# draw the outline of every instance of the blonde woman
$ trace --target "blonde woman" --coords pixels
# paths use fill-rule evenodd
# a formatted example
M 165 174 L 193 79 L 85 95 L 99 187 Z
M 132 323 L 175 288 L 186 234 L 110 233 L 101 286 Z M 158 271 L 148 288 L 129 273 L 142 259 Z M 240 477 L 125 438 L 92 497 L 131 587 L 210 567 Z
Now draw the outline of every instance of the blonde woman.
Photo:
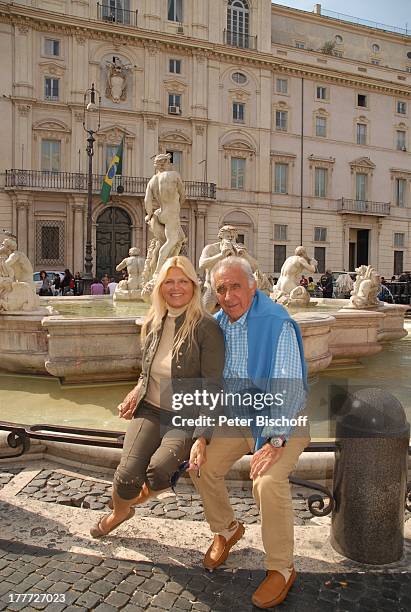
M 152 304 L 142 329 L 142 371 L 138 383 L 118 407 L 120 417 L 131 420 L 126 433 L 121 460 L 114 477 L 111 514 L 104 515 L 89 533 L 96 538 L 105 536 L 135 513 L 132 506 L 143 502 L 170 486 L 170 480 L 182 462 L 189 458 L 192 445 L 192 432 L 173 426 L 171 418 L 174 414 L 171 404 L 171 393 L 187 379 L 221 380 L 224 364 L 224 344 L 223 335 L 216 321 L 202 310 L 200 288 L 195 270 L 190 261 L 184 256 L 177 256 L 166 260 L 160 271 L 152 293 Z M 196 445 L 205 444 L 202 436 L 194 445 L 190 459 L 195 461 Z M 193 417 L 197 411 L 193 406 Z

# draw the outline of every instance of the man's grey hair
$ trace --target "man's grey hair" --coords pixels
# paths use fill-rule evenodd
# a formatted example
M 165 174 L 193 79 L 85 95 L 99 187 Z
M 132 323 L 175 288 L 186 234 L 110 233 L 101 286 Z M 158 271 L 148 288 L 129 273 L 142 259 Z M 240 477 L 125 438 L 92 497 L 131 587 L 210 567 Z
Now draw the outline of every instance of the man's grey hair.
M 220 261 L 212 268 L 211 273 L 211 285 L 214 291 L 215 289 L 215 276 L 220 272 L 234 268 L 240 268 L 246 275 L 248 279 L 249 287 L 252 287 L 256 281 L 250 264 L 245 258 L 236 256 L 230 256 Z

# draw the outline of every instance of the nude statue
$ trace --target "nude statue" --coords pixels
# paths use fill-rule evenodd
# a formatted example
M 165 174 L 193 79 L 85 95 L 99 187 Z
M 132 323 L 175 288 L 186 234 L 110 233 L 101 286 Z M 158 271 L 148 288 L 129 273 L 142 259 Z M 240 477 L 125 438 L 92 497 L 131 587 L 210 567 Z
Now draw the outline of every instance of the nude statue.
M 298 246 L 295 250 L 295 255 L 288 257 L 281 268 L 280 276 L 277 283 L 273 288 L 273 292 L 272 296 L 274 300 L 284 304 L 297 299 L 302 302 L 309 301 L 309 295 L 305 288 L 299 285 L 299 280 L 302 272 L 307 271 L 311 273 L 315 273 L 318 263 L 315 259 L 310 259 L 307 254 L 304 246 Z
M 36 310 L 39 306 L 40 302 L 35 290 L 35 286 L 33 280 L 33 268 L 27 256 L 22 252 L 17 250 L 17 244 L 16 237 L 5 231 L 6 236 L 0 246 L 0 311 L 31 311 Z
M 219 242 L 213 243 L 205 246 L 200 256 L 199 265 L 200 272 L 205 274 L 204 286 L 205 290 L 203 297 L 203 305 L 208 312 L 213 312 L 218 302 L 214 291 L 211 285 L 211 270 L 218 262 L 227 257 L 232 256 L 237 256 L 245 258 L 250 264 L 254 273 L 258 268 L 258 262 L 248 252 L 244 245 L 236 242 L 238 235 L 238 231 L 235 226 L 227 225 L 220 228 L 218 234 Z
M 167 258 L 179 254 L 182 245 L 185 240 L 185 236 L 180 221 L 180 209 L 186 198 L 183 182 L 178 172 L 170 169 L 171 154 L 160 154 L 155 157 L 154 162 L 156 173 L 148 182 L 144 200 L 146 215 L 145 220 L 154 234 L 155 246 L 151 251 L 150 269 L 154 271 L 152 276 L 156 276 Z
M 380 290 L 380 277 L 371 265 L 362 265 L 355 269 L 357 275 L 354 284 L 349 303 L 343 308 L 358 309 L 363 309 L 374 308 L 381 305 L 381 301 L 377 297 Z
M 117 272 L 127 268 L 128 278 L 129 279 L 120 281 L 116 289 L 131 290 L 138 290 L 141 286 L 142 274 L 144 266 L 144 258 L 140 257 L 139 256 L 141 252 L 139 248 L 133 247 L 129 249 L 129 257 L 124 258 L 116 267 Z

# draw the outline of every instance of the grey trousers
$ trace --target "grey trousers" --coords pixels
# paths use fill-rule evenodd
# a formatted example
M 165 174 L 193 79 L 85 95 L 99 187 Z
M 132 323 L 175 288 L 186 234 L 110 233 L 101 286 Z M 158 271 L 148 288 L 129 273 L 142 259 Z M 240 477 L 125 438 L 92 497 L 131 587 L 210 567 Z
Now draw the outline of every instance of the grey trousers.
M 175 427 L 171 423 L 171 417 L 176 413 L 169 413 L 144 402 L 139 407 L 135 417 L 130 421 L 126 434 L 120 463 L 114 475 L 113 487 L 118 496 L 126 501 L 137 497 L 145 481 L 151 490 L 161 490 L 169 487 L 171 478 L 181 463 L 189 458 L 192 442 L 191 433 Z

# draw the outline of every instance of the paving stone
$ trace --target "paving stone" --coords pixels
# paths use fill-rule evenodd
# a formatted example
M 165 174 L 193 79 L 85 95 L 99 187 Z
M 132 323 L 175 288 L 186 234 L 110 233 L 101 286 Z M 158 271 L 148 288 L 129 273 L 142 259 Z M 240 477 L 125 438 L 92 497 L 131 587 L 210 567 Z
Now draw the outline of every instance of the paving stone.
M 89 609 L 92 609 L 99 602 L 101 602 L 102 598 L 100 594 L 94 593 L 90 591 L 89 592 L 82 594 L 76 601 L 76 605 L 83 606 L 84 606 Z
M 133 596 L 130 603 L 135 604 L 144 608 L 148 605 L 151 600 L 151 595 L 148 594 L 140 591 L 137 591 Z
M 101 603 L 100 605 L 95 608 L 94 607 L 95 612 L 116 612 L 117 610 L 117 608 L 113 606 L 109 605 L 105 603 Z
M 178 509 L 174 510 L 167 511 L 166 516 L 166 518 L 177 519 L 183 518 L 185 515 L 185 513 L 180 510 L 176 510 Z
M 121 608 L 129 602 L 130 597 L 126 594 L 118 592 L 114 592 L 110 594 L 110 596 L 106 598 L 105 603 L 109 604 L 115 608 Z
M 109 593 L 110 593 L 113 588 L 112 584 L 103 580 L 99 580 L 91 585 L 90 587 L 90 591 L 92 591 L 101 595 L 105 596 Z
M 169 592 L 161 592 L 152 599 L 152 605 L 165 610 L 171 610 L 173 605 L 177 598 L 176 594 Z

